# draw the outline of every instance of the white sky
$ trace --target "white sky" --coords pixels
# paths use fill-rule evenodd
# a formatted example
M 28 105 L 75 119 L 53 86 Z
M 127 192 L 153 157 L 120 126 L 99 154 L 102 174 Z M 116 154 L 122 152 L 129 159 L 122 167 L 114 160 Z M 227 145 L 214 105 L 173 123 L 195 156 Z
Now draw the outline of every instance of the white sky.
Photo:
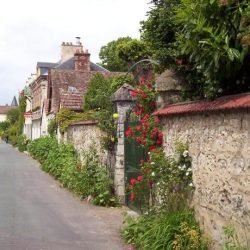
M 73 0 L 69 1 L 63 0 L 9 0 L 1 2 L 0 15 L 0 105 L 10 104 L 15 94 L 18 98 L 18 93 L 24 86 L 26 81 L 30 74 L 35 72 L 36 61 L 55 62 L 60 59 L 60 46 L 62 42 L 75 42 L 75 37 L 80 36 L 84 47 L 91 53 L 91 61 L 96 62 L 100 61 L 98 55 L 101 47 L 111 41 L 123 36 L 130 36 L 134 38 L 139 38 L 140 21 L 146 18 L 146 13 L 149 9 L 148 0 Z

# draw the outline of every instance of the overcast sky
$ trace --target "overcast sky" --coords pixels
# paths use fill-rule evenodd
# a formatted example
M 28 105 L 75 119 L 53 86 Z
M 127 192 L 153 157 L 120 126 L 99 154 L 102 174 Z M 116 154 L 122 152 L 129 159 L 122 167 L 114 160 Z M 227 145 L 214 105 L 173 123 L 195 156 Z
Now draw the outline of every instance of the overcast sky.
M 84 47 L 91 53 L 91 61 L 98 62 L 99 60 L 98 54 L 101 47 L 109 42 L 122 36 L 130 36 L 134 38 L 139 38 L 140 21 L 146 18 L 146 13 L 149 9 L 148 0 L 73 0 L 69 1 L 63 0 L 9 0 L 1 2 L 0 15 L 0 105 L 10 104 L 14 95 L 18 96 L 18 93 L 24 86 L 30 74 L 35 72 L 36 65 L 36 61 L 55 62 L 60 59 L 60 46 L 62 42 L 75 42 L 75 37 L 80 36 Z

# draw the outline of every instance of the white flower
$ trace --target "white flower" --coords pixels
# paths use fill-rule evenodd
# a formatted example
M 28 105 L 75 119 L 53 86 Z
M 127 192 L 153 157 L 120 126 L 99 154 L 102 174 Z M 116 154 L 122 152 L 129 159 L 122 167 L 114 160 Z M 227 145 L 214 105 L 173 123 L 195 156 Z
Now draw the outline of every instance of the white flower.
M 190 183 L 189 186 L 192 187 L 193 187 L 193 183 Z
M 151 176 L 155 176 L 155 172 L 153 172 L 152 171 Z
M 186 169 L 186 165 L 185 164 L 182 166 L 178 166 L 179 170 L 184 171 Z
M 156 162 L 151 162 L 152 165 L 156 164 L 154 163 Z
M 187 171 L 190 172 L 192 171 L 192 168 L 188 168 Z
M 185 157 L 187 157 L 189 153 L 188 150 L 185 150 L 183 153 L 183 157 L 187 158 Z
M 150 155 L 150 152 L 148 152 L 148 155 Z
M 189 172 L 186 172 L 186 176 L 190 175 L 189 174 Z

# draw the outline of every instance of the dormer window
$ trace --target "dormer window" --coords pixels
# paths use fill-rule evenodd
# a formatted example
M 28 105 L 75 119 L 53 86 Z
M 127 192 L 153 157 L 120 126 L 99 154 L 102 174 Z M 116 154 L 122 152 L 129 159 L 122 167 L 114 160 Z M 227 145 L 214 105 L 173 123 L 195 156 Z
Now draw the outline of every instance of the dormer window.
M 68 92 L 71 93 L 77 93 L 77 91 L 76 87 L 70 86 L 68 86 Z

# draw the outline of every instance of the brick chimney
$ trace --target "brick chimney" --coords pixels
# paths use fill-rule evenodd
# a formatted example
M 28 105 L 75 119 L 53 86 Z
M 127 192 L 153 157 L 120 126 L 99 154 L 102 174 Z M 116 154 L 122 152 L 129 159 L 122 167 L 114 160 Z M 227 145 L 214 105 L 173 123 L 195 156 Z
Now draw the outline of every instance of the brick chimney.
M 83 49 L 82 43 L 80 41 L 80 37 L 76 37 L 77 41 L 76 39 L 76 44 L 69 43 L 67 42 L 68 43 L 63 42 L 61 46 L 61 63 L 62 63 L 75 56 L 73 55 L 78 51 L 82 51 Z
M 75 64 L 75 69 L 76 71 L 85 72 L 90 72 L 90 55 L 88 51 L 89 50 L 84 50 L 86 51 L 78 51 L 74 54 Z

